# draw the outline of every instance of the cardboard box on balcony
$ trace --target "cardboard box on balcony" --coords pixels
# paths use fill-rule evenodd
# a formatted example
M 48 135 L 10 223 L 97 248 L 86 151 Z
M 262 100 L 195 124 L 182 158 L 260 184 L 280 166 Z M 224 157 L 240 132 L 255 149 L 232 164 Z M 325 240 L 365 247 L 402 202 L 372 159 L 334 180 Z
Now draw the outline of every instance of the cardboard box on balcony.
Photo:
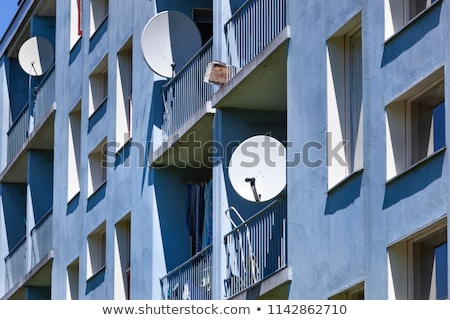
M 216 84 L 221 86 L 227 83 L 229 80 L 231 76 L 231 69 L 232 67 L 227 65 L 224 63 L 218 61 L 215 61 L 208 63 L 204 77 L 204 82 Z

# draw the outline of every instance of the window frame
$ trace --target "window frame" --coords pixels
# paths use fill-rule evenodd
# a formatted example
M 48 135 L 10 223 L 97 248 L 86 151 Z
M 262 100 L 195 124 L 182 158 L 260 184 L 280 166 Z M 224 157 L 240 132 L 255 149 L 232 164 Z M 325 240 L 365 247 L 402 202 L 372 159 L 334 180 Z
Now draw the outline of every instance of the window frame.
M 68 195 L 67 199 L 69 203 L 80 191 L 81 181 L 81 142 L 82 138 L 81 131 L 82 116 L 81 107 L 82 104 L 81 99 L 75 106 L 69 114 L 68 125 L 68 151 L 67 156 L 68 164 L 67 168 L 68 174 Z
M 106 137 L 89 153 L 88 158 L 88 198 L 95 194 L 106 182 L 107 180 L 106 152 Z
M 100 28 L 109 15 L 109 0 L 90 0 L 90 9 L 89 7 L 90 15 L 90 36 L 91 38 L 95 35 L 96 31 Z
M 122 149 L 132 138 L 133 124 L 133 111 L 132 98 L 133 76 L 133 42 L 130 38 L 117 54 L 116 91 L 116 131 L 115 129 L 116 152 Z
M 385 12 L 385 41 L 387 42 L 393 37 L 412 24 L 412 23 L 426 12 L 439 3 L 443 0 L 426 0 L 429 1 L 434 1 L 426 5 L 425 8 L 416 12 L 412 17 L 410 14 L 411 0 L 384 0 Z
M 363 28 L 360 11 L 336 32 L 327 39 L 327 156 L 328 178 L 328 192 L 330 192 L 354 175 L 362 171 L 364 166 L 363 143 L 364 136 L 363 123 L 363 97 L 364 85 L 363 70 L 364 66 L 363 55 L 364 50 L 363 41 Z M 351 51 L 351 38 L 360 32 L 358 44 L 359 62 L 357 66 L 359 81 L 357 86 L 353 85 L 351 68 L 353 59 L 352 54 L 357 51 Z M 330 150 L 337 150 L 336 158 L 330 158 Z M 354 101 L 359 101 L 358 111 L 356 109 Z M 359 115 L 356 123 L 354 115 Z M 354 94 L 356 88 L 361 91 Z M 353 101 L 353 97 L 358 97 Z
M 388 277 L 388 298 L 391 299 L 403 300 L 408 299 L 412 300 L 417 299 L 437 299 L 438 288 L 436 278 L 439 276 L 437 267 L 435 249 L 444 244 L 447 244 L 447 249 L 446 253 L 448 257 L 448 231 L 447 217 L 445 216 L 429 223 L 424 229 L 416 230 L 412 233 L 392 243 L 387 245 Z M 433 256 L 429 255 L 430 251 L 425 250 L 425 254 L 422 258 L 423 252 L 414 248 L 424 243 L 428 248 L 433 247 Z M 448 277 L 448 259 L 440 260 L 445 262 L 447 271 L 442 273 Z M 449 289 L 447 286 L 447 290 L 445 299 L 448 299 L 448 293 Z M 421 290 L 423 284 L 425 287 L 426 291 Z M 417 281 L 421 282 L 418 287 Z M 424 292 L 427 296 L 423 297 Z M 433 292 L 436 294 L 434 297 Z
M 108 55 L 106 55 L 97 66 L 91 73 L 89 77 L 89 118 L 108 100 L 109 86 L 110 85 L 109 80 Z
M 437 152 L 439 150 L 434 150 L 431 152 L 428 151 L 426 156 L 420 158 L 414 159 L 414 149 L 418 147 L 414 145 L 415 142 L 419 143 L 413 136 L 413 122 L 417 119 L 414 119 L 413 111 L 414 106 L 412 105 L 413 101 L 428 93 L 437 86 L 441 84 L 441 82 L 443 86 L 445 83 L 443 78 L 442 78 L 435 81 L 431 84 L 405 100 L 405 113 L 406 135 L 406 166 L 405 171 L 412 167 L 416 164 Z M 433 110 L 438 107 L 444 102 L 444 111 L 445 109 L 445 94 L 441 102 L 431 107 L 431 113 L 433 113 Z M 434 132 L 434 124 L 435 124 L 433 115 L 431 115 L 432 119 L 432 123 L 430 128 L 433 133 L 433 146 L 435 141 Z M 445 139 L 445 125 L 444 127 L 444 141 Z M 430 142 L 430 137 L 428 139 Z
M 427 155 L 413 160 L 413 148 L 419 149 L 419 146 L 412 146 L 417 139 L 412 136 L 413 128 L 413 119 L 411 113 L 411 102 L 433 90 L 437 86 L 441 84 L 445 87 L 445 80 L 443 70 L 443 66 L 415 84 L 399 97 L 388 103 L 385 109 L 386 117 L 386 183 L 390 183 L 419 165 L 428 159 L 439 153 L 446 148 L 445 130 L 446 124 L 444 119 L 441 139 L 443 140 L 443 147 L 435 149 L 431 152 L 427 150 Z M 428 137 L 428 143 L 433 136 L 433 146 L 437 137 L 435 134 L 435 127 L 436 123 L 431 114 L 432 120 L 430 127 L 430 133 Z M 444 91 L 442 100 L 430 109 L 433 114 L 433 109 L 442 105 L 444 114 L 446 113 L 445 99 L 445 93 Z M 418 144 L 424 142 L 418 141 Z
M 344 45 L 345 67 L 344 71 L 345 83 L 345 126 L 344 133 L 345 131 L 344 141 L 347 141 L 344 147 L 346 150 L 346 160 L 348 169 L 347 176 L 349 176 L 360 169 L 355 167 L 357 162 L 356 158 L 358 151 L 362 153 L 362 150 L 358 150 L 357 141 L 358 143 L 358 131 L 354 137 L 353 132 L 356 127 L 357 130 L 362 123 L 354 124 L 353 114 L 355 107 L 352 102 L 352 96 L 354 89 L 354 82 L 352 81 L 353 61 L 351 46 L 351 39 L 355 34 L 359 32 L 361 33 L 360 40 L 361 77 L 361 101 L 359 121 L 360 123 L 362 119 L 362 91 L 363 93 L 362 84 L 363 80 L 362 63 L 362 27 L 360 23 L 348 31 L 344 36 Z M 355 139 L 354 144 L 347 142 L 352 140 Z
M 418 282 L 423 276 L 423 272 L 418 266 L 418 262 L 423 260 L 423 252 L 417 253 L 415 247 L 420 244 L 424 243 L 427 238 L 435 236 L 438 233 L 443 232 L 447 233 L 447 227 L 432 231 L 419 235 L 409 240 L 407 244 L 407 250 L 408 268 L 412 271 L 408 273 L 408 281 L 409 285 L 408 296 L 409 299 L 423 299 L 423 297 L 417 296 L 417 287 L 420 287 L 420 283 L 418 286 Z M 435 284 L 434 288 L 430 288 L 430 290 L 436 290 L 435 294 L 437 294 L 437 274 L 434 274 L 431 281 L 431 285 Z M 434 250 L 439 247 L 443 245 L 448 245 L 448 239 L 444 242 L 439 242 L 434 245 Z M 437 254 L 433 253 L 433 257 L 434 261 L 433 264 L 436 268 L 436 255 Z M 445 299 L 448 299 L 448 287 L 447 290 L 447 294 Z M 447 265 L 447 275 L 448 273 L 448 263 Z M 433 301 L 434 300 L 438 299 L 437 295 Z M 418 267 L 421 270 L 417 271 Z
M 107 261 L 107 236 L 106 223 L 104 222 L 93 231 L 87 236 L 87 268 L 86 272 L 87 280 L 88 281 L 93 278 L 99 273 L 106 268 Z

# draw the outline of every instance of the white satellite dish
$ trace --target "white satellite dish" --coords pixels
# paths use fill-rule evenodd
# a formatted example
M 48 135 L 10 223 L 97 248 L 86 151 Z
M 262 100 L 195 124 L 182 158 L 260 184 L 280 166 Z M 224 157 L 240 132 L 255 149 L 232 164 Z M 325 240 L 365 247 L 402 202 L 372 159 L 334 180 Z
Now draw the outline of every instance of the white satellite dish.
M 42 37 L 32 37 L 23 43 L 19 51 L 18 56 L 19 63 L 23 70 L 28 74 L 32 76 L 40 76 L 49 70 L 52 65 L 54 61 L 54 49 L 51 43 L 46 39 Z
M 144 57 L 150 68 L 156 73 L 166 78 L 170 78 L 186 64 L 201 48 L 201 35 L 195 23 L 187 16 L 182 13 L 174 11 L 164 11 L 159 13 L 149 20 L 144 29 L 141 39 L 141 45 Z
M 250 138 L 241 143 L 232 154 L 229 164 L 228 170 L 230 182 L 237 193 L 245 199 L 254 202 L 262 202 L 270 200 L 277 196 L 285 187 L 286 183 L 286 147 L 273 137 L 262 135 L 258 135 Z

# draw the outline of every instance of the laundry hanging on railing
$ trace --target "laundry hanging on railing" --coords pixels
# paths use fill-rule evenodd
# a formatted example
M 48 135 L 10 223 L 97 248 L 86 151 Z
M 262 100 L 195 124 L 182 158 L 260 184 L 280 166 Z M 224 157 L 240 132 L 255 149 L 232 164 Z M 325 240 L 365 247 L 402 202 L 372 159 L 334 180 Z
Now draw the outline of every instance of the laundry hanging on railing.
M 212 184 L 210 180 L 209 182 L 193 183 L 189 183 L 187 187 L 188 192 L 186 214 L 186 221 L 189 233 L 191 237 L 191 254 L 193 255 L 200 251 L 211 243 L 212 235 Z
M 204 224 L 202 236 L 202 249 L 204 249 L 209 245 L 212 243 L 212 215 L 213 211 L 212 192 L 212 180 L 210 180 L 206 185 L 205 187 L 204 198 L 205 203 Z

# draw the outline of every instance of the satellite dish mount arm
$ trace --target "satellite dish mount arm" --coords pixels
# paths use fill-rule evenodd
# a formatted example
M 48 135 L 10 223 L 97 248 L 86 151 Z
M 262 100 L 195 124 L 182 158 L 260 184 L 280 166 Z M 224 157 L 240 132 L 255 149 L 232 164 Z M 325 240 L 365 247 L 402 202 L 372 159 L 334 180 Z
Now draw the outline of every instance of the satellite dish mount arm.
M 251 178 L 246 178 L 245 181 L 246 182 L 250 183 L 250 186 L 253 192 L 254 197 L 256 202 L 260 202 L 261 198 L 261 197 L 260 193 L 259 195 L 256 189 L 255 182 L 256 179 L 253 177 Z
M 172 78 L 176 77 L 175 76 L 175 73 L 176 63 L 174 62 L 173 61 L 171 65 L 172 69 Z

